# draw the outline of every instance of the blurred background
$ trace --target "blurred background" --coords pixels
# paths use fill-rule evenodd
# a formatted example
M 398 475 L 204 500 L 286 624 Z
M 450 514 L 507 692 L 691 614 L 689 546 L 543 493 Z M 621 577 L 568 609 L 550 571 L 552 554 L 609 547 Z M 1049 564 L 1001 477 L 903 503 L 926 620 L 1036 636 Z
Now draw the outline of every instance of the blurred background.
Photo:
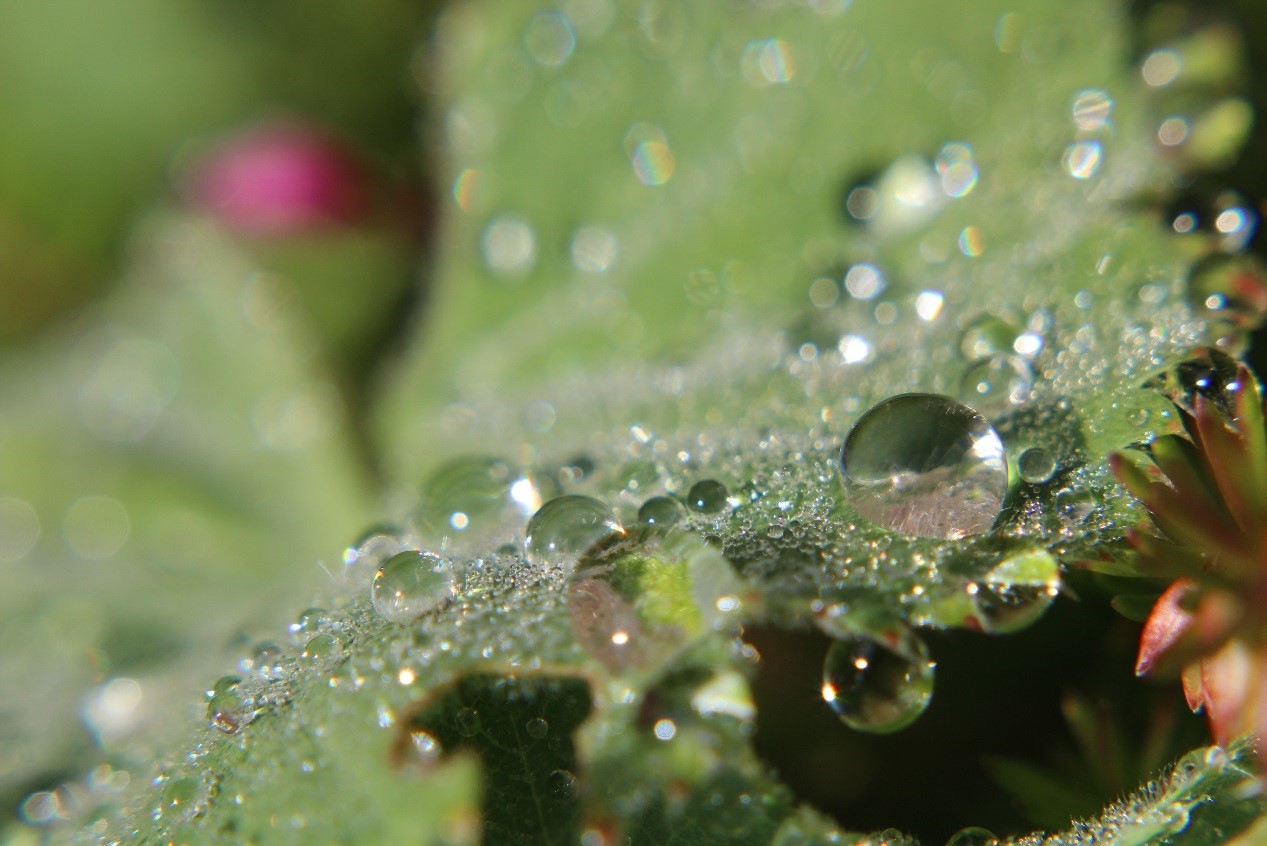
M 301 597 L 319 586 L 341 550 L 380 512 L 380 473 L 368 421 L 377 378 L 425 309 L 436 204 L 429 176 L 426 74 L 444 47 L 427 40 L 437 0 L 380 0 L 357 4 L 287 0 L 134 0 L 116 4 L 28 2 L 0 3 L 0 837 L 12 819 L 40 825 L 71 813 L 68 803 L 94 800 L 57 794 L 54 788 L 90 770 L 89 784 L 117 785 L 127 761 L 144 760 L 162 727 L 188 718 L 163 702 L 197 702 L 197 686 L 240 657 L 245 643 L 285 630 Z M 1134 3 L 1141 54 L 1176 28 L 1215 20 L 1240 36 L 1247 60 L 1244 96 L 1259 116 L 1267 110 L 1267 17 L 1253 0 L 1213 4 Z M 1244 156 L 1194 180 L 1169 214 L 1207 213 L 1230 188 L 1261 213 L 1267 192 L 1267 125 L 1254 123 Z M 1262 255 L 1265 239 L 1257 234 L 1249 249 Z M 1263 342 L 1252 353 L 1262 371 Z

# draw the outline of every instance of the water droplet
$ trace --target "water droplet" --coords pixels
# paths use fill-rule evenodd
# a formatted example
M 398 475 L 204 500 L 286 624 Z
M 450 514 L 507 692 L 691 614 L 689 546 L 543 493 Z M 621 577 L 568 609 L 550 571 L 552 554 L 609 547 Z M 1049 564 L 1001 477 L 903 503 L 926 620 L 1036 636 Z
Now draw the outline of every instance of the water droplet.
M 389 558 L 375 575 L 371 590 L 372 605 L 378 614 L 389 621 L 401 623 L 408 622 L 434 609 L 454 594 L 455 588 L 453 574 L 449 562 L 432 553 L 417 551 L 406 551 Z
M 873 264 L 861 263 L 850 266 L 844 275 L 843 282 L 845 288 L 850 295 L 856 299 L 867 300 L 873 298 L 885 290 L 887 284 L 881 271 Z
M 345 550 L 343 558 L 345 573 L 352 581 L 362 584 L 371 579 L 385 560 L 404 549 L 406 542 L 399 531 L 392 527 L 378 526 L 368 530 L 352 545 Z
M 575 799 L 578 793 L 578 782 L 576 776 L 567 769 L 558 769 L 551 772 L 547 777 L 545 784 L 545 794 L 555 801 L 561 803 L 569 803 Z
M 567 16 L 559 12 L 551 10 L 538 10 L 530 19 L 524 35 L 524 45 L 528 52 L 540 63 L 549 66 L 559 66 L 565 63 L 571 55 L 576 45 L 576 36 L 571 23 Z
M 1067 146 L 1062 159 L 1062 163 L 1067 173 L 1074 178 L 1080 180 L 1087 180 L 1094 176 L 1099 169 L 1102 159 L 1102 148 L 1099 141 L 1079 141 Z
M 495 273 L 507 277 L 521 277 L 527 275 L 535 265 L 537 257 L 536 237 L 532 228 L 525 220 L 512 216 L 501 216 L 490 221 L 484 231 L 480 241 L 482 255 L 486 266 Z
M 415 729 L 410 734 L 410 741 L 409 746 L 405 752 L 403 763 L 418 772 L 425 772 L 440 759 L 443 752 L 443 746 L 437 737 L 428 731 L 421 729 Z
M 1152 51 L 1145 59 L 1141 65 L 1141 74 L 1148 85 L 1154 87 L 1162 87 L 1170 84 L 1178 77 L 1182 68 L 1182 62 L 1177 51 L 1170 48 L 1163 48 Z
M 205 691 L 206 698 L 211 699 L 218 695 L 236 687 L 241 684 L 242 680 L 241 676 L 235 675 L 225 675 L 216 680 L 210 688 Z
M 551 500 L 543 505 L 528 522 L 523 552 L 529 561 L 538 564 L 554 564 L 574 560 L 597 542 L 613 534 L 623 534 L 624 529 L 615 513 L 608 505 L 594 498 L 580 495 L 565 495 Z
M 538 717 L 528 721 L 525 726 L 525 730 L 529 737 L 536 739 L 540 739 L 545 738 L 549 731 L 549 727 L 548 723 L 545 719 Z
M 741 64 L 743 74 L 749 83 L 762 87 L 790 82 L 796 76 L 796 65 L 793 58 L 790 45 L 784 39 L 768 38 L 749 42 L 745 50 Z
M 703 479 L 692 485 L 687 494 L 687 503 L 693 510 L 705 514 L 713 514 L 721 511 L 727 506 L 729 493 L 726 487 L 719 481 L 712 479 Z
M 291 633 L 302 638 L 317 633 L 320 627 L 327 617 L 327 612 L 322 608 L 310 607 L 301 612 L 295 623 L 291 624 L 290 629 Z
M 18 497 L 2 496 L 0 500 L 0 564 L 10 564 L 22 560 L 34 549 L 41 533 L 40 521 L 36 512 L 29 502 Z
M 1018 470 L 1023 481 L 1032 485 L 1040 485 L 1050 481 L 1057 469 L 1057 463 L 1053 456 L 1045 450 L 1035 447 L 1024 450 L 1017 459 Z
M 960 348 L 966 358 L 973 361 L 983 360 L 1006 354 L 1011 351 L 1020 331 L 1015 325 L 1001 318 L 986 314 L 972 322 L 964 332 L 960 341 Z
M 256 645 L 248 667 L 266 678 L 275 679 L 285 674 L 285 653 L 279 645 L 267 642 Z
M 576 642 L 615 675 L 634 668 L 658 666 L 704 631 L 719 629 L 732 623 L 740 609 L 742 586 L 729 562 L 717 550 L 694 535 L 663 527 L 638 525 L 623 536 L 613 536 L 590 551 L 570 580 L 567 598 L 569 619 Z
M 1044 550 L 1028 550 L 1010 556 L 991 570 L 981 581 L 972 583 L 969 591 L 977 610 L 977 619 L 984 631 L 1000 634 L 1011 633 L 1026 628 L 1041 618 L 1059 593 L 1061 581 L 1057 562 Z
M 947 842 L 947 846 L 998 846 L 999 840 L 991 831 L 980 827 L 967 827 L 955 833 Z
M 944 145 L 937 155 L 934 164 L 940 176 L 942 190 L 949 198 L 961 198 L 969 194 L 977 184 L 979 175 L 971 147 L 966 144 L 957 142 Z
M 991 425 L 974 410 L 943 396 L 927 394 L 903 394 L 878 403 L 857 421 L 846 439 L 841 455 L 842 479 L 846 496 L 863 517 L 885 528 L 908 535 L 950 539 L 988 531 L 998 514 L 1007 488 L 1007 467 L 1002 443 Z
M 996 356 L 976 364 L 965 373 L 962 390 L 963 395 L 979 407 L 995 409 L 1021 403 L 1029 397 L 1033 382 L 1033 376 L 1028 364 L 1020 356 Z
M 1188 276 L 1188 298 L 1197 312 L 1208 316 L 1214 324 L 1213 331 L 1235 339 L 1260 325 L 1267 314 L 1267 273 L 1258 259 L 1250 255 L 1234 255 L 1214 253 L 1193 264 Z
M 308 640 L 300 656 L 303 661 L 318 667 L 327 668 L 332 666 L 339 661 L 343 654 L 343 645 L 337 638 L 330 634 L 317 634 Z
M 579 579 L 568 586 L 567 607 L 573 634 L 579 645 L 615 674 L 639 663 L 639 654 L 642 650 L 641 623 L 634 609 L 610 584 L 600 579 Z
M 455 716 L 456 729 L 462 736 L 470 738 L 476 736 L 482 729 L 482 721 L 479 713 L 475 708 L 467 706 L 460 709 Z
M 897 159 L 881 174 L 875 185 L 876 203 L 875 210 L 867 220 L 868 226 L 879 235 L 897 235 L 914 230 L 933 218 L 946 201 L 940 178 L 927 159 L 918 155 L 907 155 Z
M 655 187 L 666 184 L 672 177 L 676 169 L 676 161 L 663 130 L 651 124 L 637 123 L 632 126 L 625 136 L 625 145 L 635 175 L 642 184 Z
M 540 506 L 539 495 L 534 484 L 526 477 L 519 474 L 505 461 L 492 457 L 472 456 L 449 462 L 435 471 L 424 486 L 423 519 L 439 533 L 462 532 L 496 525 L 510 510 L 525 518 Z
M 1217 350 L 1207 349 L 1199 351 L 1191 358 L 1177 365 L 1174 369 L 1148 384 L 1158 387 L 1177 405 L 1190 413 L 1194 411 L 1196 397 L 1201 396 L 1213 403 L 1226 414 L 1231 415 L 1234 411 L 1234 393 L 1239 387 L 1238 361 Z
M 832 644 L 824 661 L 822 696 L 845 724 L 857 730 L 872 733 L 891 733 L 908 726 L 925 710 L 932 695 L 934 678 L 934 665 L 922 640 L 903 625 L 894 624 L 878 631 L 856 632 Z
M 1085 132 L 1093 132 L 1104 128 L 1109 124 L 1114 103 L 1110 95 L 1102 89 L 1096 88 L 1089 88 L 1078 92 L 1074 99 L 1072 107 L 1072 116 L 1075 124 L 1078 129 Z
M 161 796 L 159 811 L 164 822 L 174 822 L 189 819 L 192 815 L 196 807 L 200 792 L 200 783 L 197 779 L 190 777 L 184 777 L 170 781 L 164 786 Z
M 589 273 L 602 273 L 607 271 L 614 263 L 617 256 L 619 243 L 615 234 L 609 230 L 598 226 L 583 226 L 577 230 L 572 239 L 570 249 L 572 261 L 578 270 Z
M 678 523 L 684 517 L 685 509 L 677 500 L 666 496 L 651 497 L 643 503 L 638 512 L 637 517 L 639 522 L 651 525 L 664 526 L 672 526 Z
M 257 713 L 238 685 L 234 684 L 215 694 L 208 703 L 208 716 L 211 726 L 226 734 L 237 734 L 254 720 Z

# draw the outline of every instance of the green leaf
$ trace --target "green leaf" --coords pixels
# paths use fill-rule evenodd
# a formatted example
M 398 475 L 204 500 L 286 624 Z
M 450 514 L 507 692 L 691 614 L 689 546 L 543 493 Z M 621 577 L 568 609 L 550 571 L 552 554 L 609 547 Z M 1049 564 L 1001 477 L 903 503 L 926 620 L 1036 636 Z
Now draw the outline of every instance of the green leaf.
M 142 793 L 124 817 L 144 840 L 209 837 L 305 842 L 310 830 L 338 842 L 384 843 L 388 833 L 440 843 L 453 824 L 435 800 L 392 776 L 393 731 L 424 700 L 447 715 L 444 690 L 482 697 L 491 677 L 516 680 L 531 711 L 542 675 L 586 678 L 593 712 L 575 729 L 582 831 L 645 843 L 765 843 L 793 837 L 804 816 L 749 745 L 754 715 L 745 685 L 755 655 L 738 640 L 747 621 L 818 627 L 847 640 L 864 621 L 882 621 L 873 644 L 909 662 L 922 654 L 897 643 L 908 627 L 991 627 L 1000 606 L 1030 621 L 1054 599 L 1054 566 L 1097 556 L 1142 515 L 1107 471 L 1106 455 L 1169 427 L 1167 402 L 1142 384 L 1211 339 L 1184 296 L 1193 248 L 1159 225 L 1146 206 L 1178 176 L 1156 153 L 1149 93 L 1125 60 L 1124 10 L 1091 2 L 1011 4 L 827 3 L 781 7 L 652 3 L 562 19 L 528 2 L 450 7 L 437 27 L 436 115 L 453 201 L 446 209 L 433 299 L 415 349 L 404 358 L 377 418 L 408 544 L 420 543 L 452 559 L 453 587 L 428 598 L 418 621 L 389 624 L 372 613 L 367 573 L 349 575 L 313 636 L 340 638 L 338 666 L 291 657 L 242 681 L 242 719 L 228 736 L 206 727 L 162 767 L 160 782 L 206 784 L 208 798 L 187 813 L 153 815 L 154 795 Z M 994 425 L 1013 462 L 1024 449 L 1043 448 L 1058 465 L 1050 482 L 1011 484 L 990 531 L 948 540 L 907 536 L 864 521 L 839 484 L 840 443 L 866 409 L 907 391 L 946 394 L 972 404 Z M 1181 835 L 1207 806 L 1243 828 L 1246 752 L 1209 756 L 1055 842 L 1140 846 Z M 518 552 L 527 514 L 556 492 L 597 496 L 630 528 L 649 496 L 676 498 L 691 540 L 638 527 L 554 562 Z M 545 757 L 524 761 L 513 787 L 506 766 L 483 776 L 484 842 L 567 832 L 571 809 L 550 821 L 504 811 L 536 806 Z M 866 222 L 846 218 L 844 189 L 875 173 L 875 212 Z M 469 768 L 434 781 L 467 814 L 477 800 Z M 494 734 L 507 762 L 525 748 L 500 740 L 526 712 L 515 704 Z
M 140 239 L 132 277 L 110 299 L 5 368 L 0 453 L 3 540 L 0 581 L 0 708 L 7 759 L 0 771 L 0 791 L 5 795 L 90 760 L 90 735 L 108 750 L 127 748 L 139 730 L 180 724 L 180 712 L 158 708 L 159 701 L 185 699 L 239 654 L 243 630 L 276 631 L 290 617 L 290 602 L 329 580 L 313 562 L 327 560 L 372 514 L 366 476 L 350 443 L 338 394 L 313 361 L 314 341 L 288 308 L 275 279 L 259 273 L 233 245 L 200 223 L 174 218 L 153 221 Z M 124 688 L 114 688 L 128 705 L 110 706 L 108 680 L 140 681 L 139 705 Z

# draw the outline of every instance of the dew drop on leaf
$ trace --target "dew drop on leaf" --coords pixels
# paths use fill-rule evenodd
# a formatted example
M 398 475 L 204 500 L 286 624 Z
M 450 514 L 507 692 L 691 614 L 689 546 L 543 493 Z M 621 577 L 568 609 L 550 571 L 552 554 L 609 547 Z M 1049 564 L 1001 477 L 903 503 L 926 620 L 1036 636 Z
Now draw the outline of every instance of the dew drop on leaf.
M 953 834 L 947 842 L 947 846 L 997 846 L 999 840 L 991 831 L 980 827 L 967 827 Z
M 371 592 L 372 606 L 381 617 L 393 622 L 408 622 L 434 609 L 453 595 L 455 586 L 451 567 L 448 561 L 432 553 L 411 550 L 399 553 L 386 561 L 374 577 Z
M 225 734 L 237 734 L 255 718 L 255 711 L 238 684 L 233 684 L 213 696 L 208 704 L 208 716 L 211 726 Z
M 822 696 L 843 722 L 854 729 L 870 733 L 891 733 L 910 725 L 927 707 L 933 693 L 934 665 L 922 640 L 902 624 L 893 624 L 877 631 L 857 631 L 838 640 L 830 647 L 824 661 Z
M 548 501 L 532 516 L 527 525 L 524 546 L 525 557 L 534 564 L 557 564 L 574 560 L 597 542 L 613 534 L 624 534 L 624 529 L 612 508 L 599 500 L 582 495 L 565 495 Z
M 729 493 L 726 487 L 719 481 L 712 479 L 705 479 L 694 483 L 687 493 L 687 504 L 694 510 L 703 514 L 713 514 L 719 512 L 726 507 Z
M 161 794 L 159 810 L 160 816 L 164 821 L 175 822 L 189 818 L 195 809 L 198 797 L 200 785 L 199 781 L 191 777 L 183 777 L 171 781 L 165 785 Z
M 641 647 L 641 624 L 632 606 L 607 582 L 597 578 L 584 578 L 570 583 L 567 594 L 567 608 L 573 636 L 579 645 L 615 675 L 636 664 Z
M 549 724 L 545 719 L 538 717 L 528 721 L 525 726 L 525 730 L 529 737 L 536 739 L 542 739 L 549 733 Z
M 506 511 L 518 512 L 521 517 L 529 515 L 540 506 L 540 496 L 531 480 L 516 472 L 509 463 L 497 458 L 475 456 L 457 459 L 438 468 L 423 486 L 423 521 L 433 530 L 441 533 L 462 532 L 496 524 Z
M 1188 273 L 1188 297 L 1196 312 L 1211 318 L 1220 347 L 1236 353 L 1245 342 L 1245 335 L 1260 324 L 1267 313 L 1267 273 L 1258 259 L 1249 255 L 1231 255 L 1224 253 L 1214 253 L 1195 263 Z
M 1001 318 L 991 315 L 985 315 L 972 323 L 965 329 L 960 341 L 960 349 L 968 360 L 977 361 L 1005 354 L 1011 350 L 1020 331 L 1016 326 Z
M 390 527 L 380 526 L 366 531 L 356 542 L 345 550 L 343 558 L 345 574 L 352 580 L 362 584 L 371 579 L 385 560 L 406 548 L 405 541 L 399 532 Z
M 211 699 L 220 694 L 235 688 L 241 684 L 242 680 L 241 676 L 235 675 L 228 675 L 218 678 L 206 692 L 207 699 Z
M 1033 379 L 1029 365 L 1020 356 L 1008 355 L 998 355 L 980 362 L 969 369 L 963 378 L 962 395 L 979 407 L 997 409 L 1021 403 L 1030 395 Z
M 679 522 L 684 515 L 684 510 L 681 504 L 674 498 L 663 496 L 658 496 L 647 499 L 639 509 L 637 516 L 638 521 L 649 525 L 666 526 L 672 526 Z
M 255 647 L 249 666 L 257 673 L 267 679 L 276 679 L 285 673 L 285 654 L 281 647 L 271 642 L 262 642 Z
M 410 767 L 419 772 L 424 772 L 431 766 L 438 761 L 443 752 L 442 744 L 436 736 L 424 729 L 415 729 L 410 733 L 408 746 L 402 762 L 406 766 Z
M 327 612 L 322 608 L 310 607 L 301 612 L 295 623 L 291 624 L 290 629 L 291 633 L 298 637 L 310 636 L 317 633 L 323 621 L 327 619 Z
M 1018 470 L 1023 481 L 1032 485 L 1039 485 L 1050 481 L 1057 469 L 1057 464 L 1054 458 L 1044 449 L 1033 447 L 1023 450 L 1017 460 Z
M 547 776 L 545 787 L 547 796 L 556 801 L 562 803 L 571 802 L 578 794 L 578 784 L 576 776 L 570 771 L 566 769 L 556 769 Z
M 640 524 L 623 536 L 613 536 L 589 552 L 571 578 L 568 589 L 568 614 L 576 642 L 615 675 L 633 669 L 658 666 L 688 642 L 710 630 L 719 630 L 733 620 L 740 609 L 741 584 L 730 563 L 721 553 L 696 536 L 671 529 Z
M 927 394 L 903 394 L 883 401 L 866 412 L 855 424 L 846 439 L 841 455 L 842 480 L 846 496 L 863 517 L 886 529 L 908 535 L 947 539 L 955 539 L 987 531 L 998 515 L 1007 487 L 1007 466 L 1003 445 L 994 429 L 978 412 L 945 396 Z
M 1025 628 L 1037 621 L 1046 611 L 1059 593 L 1061 581 L 1057 562 L 1044 550 L 1038 549 L 1016 553 L 997 565 L 981 581 L 971 583 L 969 592 L 977 609 L 977 617 L 984 631 L 999 634 L 1015 632 Z
M 317 634 L 308 640 L 300 656 L 302 661 L 316 667 L 329 668 L 339 661 L 343 653 L 343 646 L 337 638 L 330 634 Z

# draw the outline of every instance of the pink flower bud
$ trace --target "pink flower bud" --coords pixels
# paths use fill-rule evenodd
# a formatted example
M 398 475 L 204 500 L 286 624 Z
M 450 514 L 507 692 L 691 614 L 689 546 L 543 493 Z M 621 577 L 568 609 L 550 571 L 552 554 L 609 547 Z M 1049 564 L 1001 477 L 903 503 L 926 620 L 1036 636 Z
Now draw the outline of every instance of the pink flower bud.
M 362 216 L 368 204 L 365 169 L 342 144 L 315 128 L 296 123 L 272 123 L 252 128 L 226 139 L 192 165 L 185 177 L 184 192 L 189 202 L 208 211 L 228 227 L 245 234 L 272 236 L 297 234 L 333 224 L 349 224 Z

